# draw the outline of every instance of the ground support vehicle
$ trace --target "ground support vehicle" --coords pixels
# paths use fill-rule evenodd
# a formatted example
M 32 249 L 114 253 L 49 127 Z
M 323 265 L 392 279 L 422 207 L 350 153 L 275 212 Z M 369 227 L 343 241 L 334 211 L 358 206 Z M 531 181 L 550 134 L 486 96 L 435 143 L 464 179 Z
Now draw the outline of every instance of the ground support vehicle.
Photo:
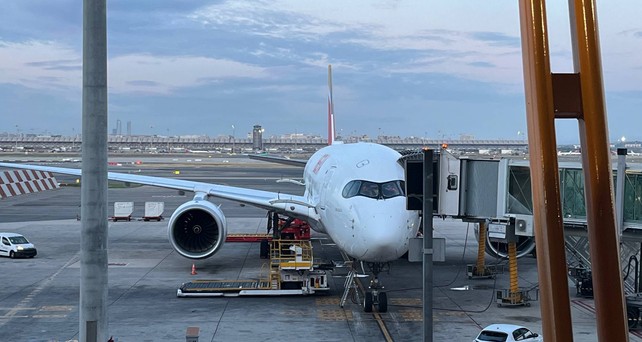
M 37 250 L 33 244 L 28 241 L 25 237 L 19 234 L 15 233 L 4 232 L 0 232 L 0 255 L 7 256 L 11 258 L 22 257 L 27 257 L 32 258 L 37 255 Z
M 114 202 L 114 215 L 109 219 L 115 222 L 121 220 L 127 221 L 131 221 L 132 215 L 134 208 L 134 202 Z
M 543 338 L 538 334 L 522 326 L 507 324 L 493 324 L 486 327 L 479 333 L 474 342 L 484 342 L 491 341 L 495 342 L 499 341 L 512 342 L 518 341 L 533 342 L 542 342 Z
M 143 218 L 142 217 L 143 221 L 160 221 L 164 219 L 162 215 L 164 210 L 164 202 L 145 202 L 145 210 Z
M 312 245 L 310 241 L 309 224 L 299 220 L 280 220 L 270 239 L 261 234 L 251 235 L 239 235 L 233 236 L 231 241 L 242 242 L 257 241 L 256 237 L 264 236 L 265 238 L 260 240 L 262 258 L 265 249 L 267 249 L 268 266 L 268 274 L 260 279 L 252 280 L 200 280 L 184 283 L 177 291 L 177 297 L 205 297 L 230 296 L 308 295 L 329 290 L 327 271 L 314 262 Z M 283 239 L 285 235 L 289 239 Z M 295 222 L 294 226 L 290 225 Z

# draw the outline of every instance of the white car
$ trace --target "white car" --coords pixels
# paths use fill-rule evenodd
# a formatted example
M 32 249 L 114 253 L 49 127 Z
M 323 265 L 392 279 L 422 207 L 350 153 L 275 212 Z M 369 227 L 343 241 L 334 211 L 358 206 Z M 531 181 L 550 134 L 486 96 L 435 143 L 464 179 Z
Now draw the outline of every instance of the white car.
M 522 326 L 507 324 L 493 324 L 486 327 L 482 330 L 474 341 L 475 342 L 513 342 L 517 341 L 534 342 L 542 342 L 543 340 L 540 335 Z
M 25 237 L 19 234 L 14 233 L 0 232 L 0 255 L 8 256 L 12 258 L 21 257 L 29 257 L 31 258 L 37 255 L 37 251 L 34 245 L 28 241 Z

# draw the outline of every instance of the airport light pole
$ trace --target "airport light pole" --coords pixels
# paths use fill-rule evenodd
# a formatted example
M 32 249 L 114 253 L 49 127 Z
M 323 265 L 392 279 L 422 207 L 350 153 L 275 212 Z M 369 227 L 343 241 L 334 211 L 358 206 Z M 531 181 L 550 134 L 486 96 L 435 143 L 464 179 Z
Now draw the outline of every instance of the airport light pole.
M 423 337 L 423 341 L 428 342 L 433 342 L 433 195 L 433 184 L 434 180 L 433 167 L 433 150 L 425 148 L 423 150 L 423 186 L 422 207 L 423 241 Z
M 106 341 L 108 337 L 107 297 L 108 293 L 107 250 L 108 233 L 107 228 L 107 102 L 107 17 L 106 0 L 83 0 L 83 80 L 82 103 L 82 135 L 85 139 L 82 152 L 81 221 L 80 265 L 79 342 L 89 342 Z
M 234 154 L 235 146 L 235 125 L 231 125 L 232 129 L 232 147 L 231 154 Z
M 153 138 L 154 136 L 153 131 L 153 127 L 154 129 L 153 125 L 150 125 L 150 153 L 153 146 Z

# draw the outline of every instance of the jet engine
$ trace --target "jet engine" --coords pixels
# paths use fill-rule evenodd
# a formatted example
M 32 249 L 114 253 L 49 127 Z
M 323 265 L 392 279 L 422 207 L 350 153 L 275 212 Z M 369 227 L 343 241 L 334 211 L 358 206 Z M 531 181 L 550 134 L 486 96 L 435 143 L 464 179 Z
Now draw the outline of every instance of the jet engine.
M 213 255 L 223 246 L 226 236 L 226 219 L 219 207 L 204 199 L 200 200 L 195 200 L 187 202 L 178 207 L 169 220 L 168 231 L 169 240 L 175 250 L 184 257 L 192 259 L 202 259 L 207 258 Z

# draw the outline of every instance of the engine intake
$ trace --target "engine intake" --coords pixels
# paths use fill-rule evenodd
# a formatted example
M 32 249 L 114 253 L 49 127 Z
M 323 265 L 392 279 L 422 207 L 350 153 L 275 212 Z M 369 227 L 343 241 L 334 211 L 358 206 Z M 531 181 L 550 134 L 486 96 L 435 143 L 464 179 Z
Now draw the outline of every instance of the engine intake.
M 192 259 L 202 259 L 207 258 L 213 255 L 223 246 L 226 236 L 226 220 L 224 214 L 217 206 L 206 200 L 193 200 L 178 207 L 169 220 L 168 231 L 169 240 L 175 250 L 183 256 Z

